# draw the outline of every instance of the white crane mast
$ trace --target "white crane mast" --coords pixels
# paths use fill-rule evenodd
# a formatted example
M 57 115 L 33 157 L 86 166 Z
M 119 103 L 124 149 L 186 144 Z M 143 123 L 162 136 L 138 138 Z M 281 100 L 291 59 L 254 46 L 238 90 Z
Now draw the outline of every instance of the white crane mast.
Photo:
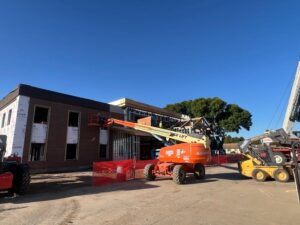
M 285 116 L 283 124 L 283 129 L 284 129 L 286 133 L 291 135 L 293 130 L 294 124 L 298 119 L 297 116 L 298 118 L 297 114 L 299 114 L 299 107 L 300 101 L 299 103 L 300 91 L 300 62 L 298 62 L 298 65 L 297 70 L 295 75 L 295 79 L 293 84 L 289 100 Z

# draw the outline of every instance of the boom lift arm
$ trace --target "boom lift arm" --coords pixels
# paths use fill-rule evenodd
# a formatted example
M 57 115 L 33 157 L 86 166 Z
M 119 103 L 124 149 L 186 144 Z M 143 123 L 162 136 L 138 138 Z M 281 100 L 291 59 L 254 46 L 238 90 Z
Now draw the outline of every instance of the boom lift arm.
M 208 137 L 204 135 L 202 135 L 198 137 L 194 137 L 188 134 L 183 133 L 170 130 L 156 127 L 146 124 L 144 119 L 139 120 L 138 123 L 131 122 L 115 119 L 108 119 L 105 123 L 104 125 L 106 126 L 119 125 L 131 128 L 140 131 L 154 135 L 155 135 L 166 138 L 168 140 L 173 140 L 182 142 L 187 143 L 197 143 L 202 144 L 206 147 L 204 148 L 209 148 L 210 146 L 210 141 Z

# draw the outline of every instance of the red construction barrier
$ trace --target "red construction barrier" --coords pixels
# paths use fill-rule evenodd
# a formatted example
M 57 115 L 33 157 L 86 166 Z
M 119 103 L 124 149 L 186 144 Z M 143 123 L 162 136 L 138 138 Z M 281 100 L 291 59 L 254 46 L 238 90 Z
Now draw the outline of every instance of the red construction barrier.
M 227 163 L 237 163 L 237 162 L 242 160 L 244 159 L 244 155 L 240 154 L 228 154 L 227 157 Z
M 149 163 L 151 163 L 156 164 L 158 160 L 123 160 L 119 161 L 115 161 L 95 162 L 93 164 L 93 184 L 96 185 L 100 185 L 108 183 L 127 181 L 132 179 L 139 178 L 143 178 L 143 170 L 145 166 Z
M 99 185 L 108 183 L 124 181 L 132 179 L 134 179 L 134 172 L 133 168 L 134 162 L 133 160 L 123 160 L 121 161 L 115 161 L 95 162 L 93 164 L 93 184 L 95 185 Z
M 239 154 L 228 154 L 226 155 L 218 155 L 212 156 L 211 162 L 206 165 L 210 166 L 214 166 L 230 163 L 236 163 L 241 160 L 243 159 L 243 155 Z

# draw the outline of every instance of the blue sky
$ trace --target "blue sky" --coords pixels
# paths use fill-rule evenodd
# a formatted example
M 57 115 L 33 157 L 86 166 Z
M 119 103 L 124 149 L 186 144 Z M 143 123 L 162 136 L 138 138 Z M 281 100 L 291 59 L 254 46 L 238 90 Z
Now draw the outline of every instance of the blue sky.
M 130 1 L 103 1 L 54 0 L 48 1 L 9 1 L 0 1 L 0 97 L 4 96 L 18 84 L 23 83 L 70 94 L 107 102 L 124 97 L 128 97 L 147 103 L 159 106 L 200 97 L 219 97 L 230 103 L 236 103 L 250 111 L 253 115 L 254 124 L 250 132 L 243 131 L 239 134 L 247 137 L 261 133 L 268 128 L 276 128 L 281 126 L 291 84 L 300 55 L 300 18 L 299 13 L 300 1 L 260 0 L 245 1 L 235 0 L 193 0 L 178 1 L 174 0 Z

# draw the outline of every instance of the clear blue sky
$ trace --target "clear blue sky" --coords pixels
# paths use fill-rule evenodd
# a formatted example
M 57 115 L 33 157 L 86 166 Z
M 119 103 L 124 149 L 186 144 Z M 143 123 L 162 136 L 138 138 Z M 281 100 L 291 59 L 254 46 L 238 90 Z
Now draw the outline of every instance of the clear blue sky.
M 107 102 L 123 97 L 127 97 L 158 106 L 199 97 L 220 97 L 229 103 L 235 103 L 249 110 L 253 115 L 253 126 L 251 132 L 242 131 L 241 135 L 249 136 L 263 132 L 268 127 L 276 109 L 279 112 L 271 124 L 272 128 L 280 127 L 283 119 L 282 113 L 286 104 L 288 93 L 283 97 L 284 91 L 294 75 L 300 55 L 300 1 L 264 0 L 241 1 L 225 0 L 187 0 L 183 1 L 167 0 L 136 1 L 124 0 L 117 1 L 109 0 L 86 1 L 82 0 L 20 1 L 7 0 L 0 2 L 0 97 L 4 96 L 18 84 L 23 83 L 70 94 Z M 282 105 L 277 107 L 282 98 Z

